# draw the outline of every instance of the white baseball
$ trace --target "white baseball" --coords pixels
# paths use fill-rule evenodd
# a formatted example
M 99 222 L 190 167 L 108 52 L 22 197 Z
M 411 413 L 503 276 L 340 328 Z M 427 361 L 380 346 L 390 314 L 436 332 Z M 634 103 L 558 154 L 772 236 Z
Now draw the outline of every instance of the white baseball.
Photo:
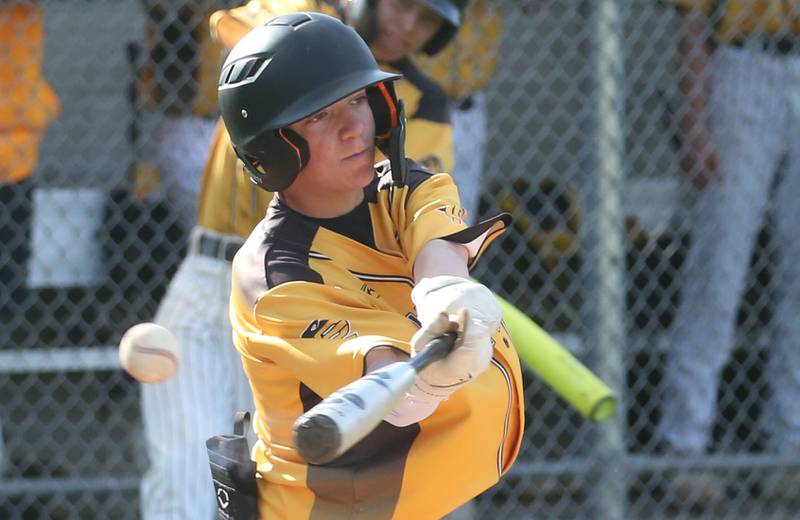
M 157 324 L 148 322 L 135 325 L 126 331 L 120 342 L 119 349 L 119 359 L 124 370 L 137 380 L 143 383 L 159 383 L 173 376 L 176 372 L 180 363 L 181 349 L 179 342 L 169 330 Z

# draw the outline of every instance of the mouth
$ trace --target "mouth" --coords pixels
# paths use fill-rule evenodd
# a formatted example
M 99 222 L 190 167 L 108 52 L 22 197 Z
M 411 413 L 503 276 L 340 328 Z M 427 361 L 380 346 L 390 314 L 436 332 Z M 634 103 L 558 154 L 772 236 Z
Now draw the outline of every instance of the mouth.
M 342 158 L 346 161 L 362 159 L 362 158 L 366 157 L 371 150 L 371 147 L 367 146 L 369 147 L 367 147 L 361 151 Z

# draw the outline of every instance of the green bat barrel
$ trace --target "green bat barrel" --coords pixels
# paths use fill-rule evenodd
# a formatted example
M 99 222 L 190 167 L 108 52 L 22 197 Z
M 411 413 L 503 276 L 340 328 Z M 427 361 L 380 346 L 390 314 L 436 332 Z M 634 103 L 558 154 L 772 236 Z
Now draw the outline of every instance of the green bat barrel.
M 521 360 L 553 390 L 582 415 L 594 421 L 602 422 L 612 415 L 616 408 L 617 400 L 610 388 L 550 335 L 526 315 L 507 301 L 497 297 L 504 312 L 504 320 Z

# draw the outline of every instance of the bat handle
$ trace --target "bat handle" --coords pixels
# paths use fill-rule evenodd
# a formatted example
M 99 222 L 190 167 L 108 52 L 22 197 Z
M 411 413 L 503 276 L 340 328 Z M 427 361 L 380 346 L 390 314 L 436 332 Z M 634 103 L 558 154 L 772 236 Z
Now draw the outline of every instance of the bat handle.
M 420 354 L 410 359 L 409 362 L 418 373 L 431 364 L 445 358 L 452 350 L 457 338 L 457 332 L 446 332 L 430 341 L 424 351 Z

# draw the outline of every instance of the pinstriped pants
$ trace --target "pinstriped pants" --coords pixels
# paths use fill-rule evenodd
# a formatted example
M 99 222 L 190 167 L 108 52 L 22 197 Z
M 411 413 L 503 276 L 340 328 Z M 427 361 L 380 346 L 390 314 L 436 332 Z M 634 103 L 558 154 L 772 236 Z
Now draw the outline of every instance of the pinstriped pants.
M 707 446 L 714 417 L 719 375 L 734 345 L 736 318 L 757 233 L 763 223 L 765 211 L 770 207 L 775 223 L 774 238 L 778 251 L 773 280 L 776 292 L 775 311 L 772 322 L 767 379 L 772 395 L 763 416 L 763 429 L 770 434 L 771 449 L 781 452 L 800 448 L 800 280 L 800 64 L 800 56 L 771 56 L 757 50 L 722 47 L 714 53 L 709 115 L 713 142 L 720 159 L 723 179 L 708 186 L 698 197 L 693 220 L 692 242 L 682 283 L 682 303 L 676 318 L 672 345 L 668 357 L 661 435 L 675 447 L 698 452 Z M 770 188 L 782 157 L 786 159 L 784 177 L 770 201 Z
M 141 489 L 141 511 L 144 520 L 211 520 L 216 517 L 216 506 L 205 445 L 205 440 L 215 434 L 232 433 L 234 411 L 253 409 L 251 392 L 242 368 L 240 357 L 232 343 L 228 309 L 232 265 L 226 261 L 198 255 L 191 248 L 172 281 L 158 311 L 155 321 L 171 330 L 182 344 L 182 363 L 176 376 L 160 384 L 142 385 L 141 396 L 149 464 Z

